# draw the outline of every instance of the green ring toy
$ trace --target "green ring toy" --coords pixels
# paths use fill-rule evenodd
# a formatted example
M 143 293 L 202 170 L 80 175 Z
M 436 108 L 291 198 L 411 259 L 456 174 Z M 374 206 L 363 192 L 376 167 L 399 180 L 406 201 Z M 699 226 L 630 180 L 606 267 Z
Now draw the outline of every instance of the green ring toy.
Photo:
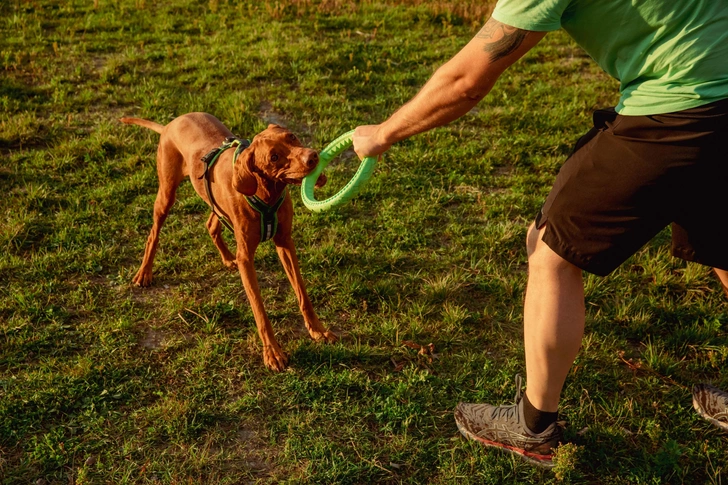
M 352 137 L 355 130 L 351 130 L 335 139 L 319 153 L 319 164 L 312 172 L 303 179 L 301 189 L 303 203 L 309 209 L 315 212 L 325 211 L 347 202 L 357 195 L 363 186 L 370 179 L 377 162 L 377 157 L 365 157 L 351 180 L 336 194 L 320 202 L 314 198 L 314 184 L 323 170 L 334 158 L 342 153 L 353 144 Z

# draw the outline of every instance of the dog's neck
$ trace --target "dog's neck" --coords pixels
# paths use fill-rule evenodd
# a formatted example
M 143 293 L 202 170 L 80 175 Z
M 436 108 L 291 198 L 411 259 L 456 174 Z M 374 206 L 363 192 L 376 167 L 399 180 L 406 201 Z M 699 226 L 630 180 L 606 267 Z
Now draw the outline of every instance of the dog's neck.
M 264 178 L 257 174 L 255 175 L 258 180 L 258 187 L 255 195 L 261 200 L 268 205 L 273 205 L 281 196 L 286 188 L 287 184 L 283 182 L 274 181 Z

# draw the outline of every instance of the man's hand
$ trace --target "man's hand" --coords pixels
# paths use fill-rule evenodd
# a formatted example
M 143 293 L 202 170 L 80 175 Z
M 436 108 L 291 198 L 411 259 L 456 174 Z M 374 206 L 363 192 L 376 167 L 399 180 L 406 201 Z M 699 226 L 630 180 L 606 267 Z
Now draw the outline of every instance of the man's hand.
M 353 147 L 360 159 L 371 156 L 371 157 L 380 155 L 389 149 L 390 145 L 380 139 L 382 138 L 380 128 L 383 125 L 363 125 L 357 127 L 352 138 L 353 143 Z

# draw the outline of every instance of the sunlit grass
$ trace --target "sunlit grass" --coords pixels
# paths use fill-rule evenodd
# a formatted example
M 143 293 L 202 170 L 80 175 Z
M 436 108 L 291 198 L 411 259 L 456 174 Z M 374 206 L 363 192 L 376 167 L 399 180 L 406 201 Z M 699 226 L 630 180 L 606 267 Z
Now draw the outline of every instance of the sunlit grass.
M 616 86 L 562 32 L 552 34 L 502 77 L 491 96 L 461 120 L 393 146 L 360 196 L 337 211 L 315 214 L 304 209 L 294 190 L 295 238 L 308 290 L 320 318 L 343 338 L 334 346 L 309 341 L 293 295 L 271 244 L 260 246 L 255 260 L 266 308 L 292 366 L 278 375 L 263 369 L 260 343 L 239 276 L 224 269 L 205 229 L 208 208 L 185 182 L 164 228 L 152 287 L 140 290 L 129 283 L 140 262 L 156 192 L 156 133 L 118 123 L 120 116 L 139 116 L 163 123 L 189 111 L 210 111 L 240 136 L 251 137 L 272 121 L 285 124 L 316 149 L 357 124 L 381 121 L 416 92 L 426 79 L 479 29 L 493 5 L 476 1 L 377 0 L 184 1 L 0 2 L 0 347 L 0 483 L 413 483 L 720 483 L 728 465 L 725 438 L 691 411 L 689 389 L 694 382 L 709 381 L 728 389 L 725 297 L 707 269 L 670 258 L 665 232 L 608 278 L 586 277 L 587 335 L 564 392 L 562 412 L 571 446 L 562 449 L 557 473 L 544 472 L 460 438 L 451 414 L 458 400 L 508 402 L 514 397 L 513 374 L 524 371 L 521 322 L 526 275 L 525 233 L 559 167 L 589 123 L 593 108 L 616 103 Z M 353 156 L 331 165 L 332 191 L 353 172 Z M 431 343 L 435 353 L 417 351 Z

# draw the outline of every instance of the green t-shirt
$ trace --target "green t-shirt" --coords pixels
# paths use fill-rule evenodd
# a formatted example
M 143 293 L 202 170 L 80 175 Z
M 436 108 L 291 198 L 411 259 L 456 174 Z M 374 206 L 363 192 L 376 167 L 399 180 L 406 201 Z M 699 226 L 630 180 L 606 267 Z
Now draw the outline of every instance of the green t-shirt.
M 562 27 L 609 74 L 620 81 L 621 98 L 616 109 L 622 115 L 645 115 L 667 113 L 695 107 L 728 98 L 728 0 L 499 0 L 492 17 L 502 23 L 525 30 L 540 31 L 552 31 Z

